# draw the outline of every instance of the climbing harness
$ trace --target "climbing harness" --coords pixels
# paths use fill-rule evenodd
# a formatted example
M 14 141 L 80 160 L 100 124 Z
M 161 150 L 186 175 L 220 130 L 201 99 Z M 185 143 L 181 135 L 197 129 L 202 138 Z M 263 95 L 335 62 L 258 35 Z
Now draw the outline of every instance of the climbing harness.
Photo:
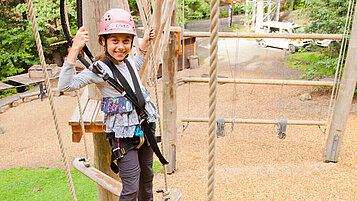
M 148 116 L 148 112 L 145 109 L 145 102 L 141 89 L 134 71 L 129 61 L 125 60 L 124 60 L 128 68 L 132 78 L 134 84 L 135 90 L 135 95 L 125 78 L 115 66 L 110 59 L 106 58 L 102 60 L 112 71 L 115 76 L 120 82 L 123 86 L 124 87 L 122 87 L 125 92 L 125 97 L 129 99 L 135 106 L 138 114 L 140 118 L 140 126 L 141 126 L 145 136 L 150 144 L 151 147 L 156 155 L 159 159 L 162 164 L 164 165 L 168 164 L 168 163 L 162 155 L 159 148 L 158 148 L 154 133 L 152 133 L 147 120 Z

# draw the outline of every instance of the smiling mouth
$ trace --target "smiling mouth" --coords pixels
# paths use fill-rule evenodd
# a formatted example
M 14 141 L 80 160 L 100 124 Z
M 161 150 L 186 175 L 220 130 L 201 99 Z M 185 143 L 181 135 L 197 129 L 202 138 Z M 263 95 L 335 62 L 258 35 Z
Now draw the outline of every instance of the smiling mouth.
M 115 51 L 114 53 L 119 56 L 121 56 L 125 55 L 125 52 L 117 52 Z

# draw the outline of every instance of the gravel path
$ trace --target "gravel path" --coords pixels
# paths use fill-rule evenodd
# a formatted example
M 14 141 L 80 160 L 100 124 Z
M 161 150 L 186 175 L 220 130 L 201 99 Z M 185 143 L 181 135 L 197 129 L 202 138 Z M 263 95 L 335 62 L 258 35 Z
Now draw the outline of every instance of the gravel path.
M 215 194 L 216 200 L 355 200 L 357 196 L 357 159 L 356 155 L 357 145 L 357 101 L 354 100 L 345 134 L 340 161 L 334 164 L 322 162 L 322 154 L 327 134 L 322 133 L 317 126 L 288 126 L 286 139 L 282 140 L 276 136 L 276 127 L 272 125 L 261 125 L 225 124 L 226 137 L 217 138 Z M 326 120 L 329 103 L 329 91 L 310 87 L 288 87 L 272 86 L 235 85 L 225 84 L 218 86 L 217 117 L 225 117 L 271 119 L 284 118 L 298 120 Z M 50 112 L 48 98 L 43 101 L 35 100 L 10 109 L 0 115 L 0 124 L 7 131 L 0 135 L 0 170 L 18 167 L 50 167 L 63 166 L 55 130 Z M 208 123 L 181 123 L 181 117 L 208 117 L 208 84 L 187 84 L 178 87 L 178 118 L 177 171 L 168 177 L 170 187 L 179 189 L 183 194 L 182 200 L 191 201 L 206 200 L 208 145 Z M 286 69 L 284 74 L 284 51 L 276 49 L 263 49 L 256 46 L 255 41 L 239 39 L 239 48 L 233 46 L 237 42 L 230 40 L 221 40 L 218 76 L 227 77 L 254 78 L 278 79 L 287 78 L 296 78 L 300 72 L 292 69 Z M 75 157 L 84 156 L 84 147 L 82 143 L 71 143 L 71 132 L 68 121 L 77 104 L 75 98 L 68 96 L 55 97 L 56 108 L 69 161 L 72 161 Z M 207 59 L 208 44 L 206 40 L 199 40 L 197 46 L 201 64 L 200 68 L 179 72 L 178 77 L 189 76 L 203 76 L 208 73 Z M 155 178 L 155 189 L 163 189 L 163 175 L 158 174 Z M 313 99 L 304 102 L 299 100 L 299 94 L 310 93 Z M 88 141 L 92 146 L 92 139 L 89 133 Z M 93 156 L 93 148 L 89 146 L 90 155 Z M 239 57 L 230 56 L 228 61 L 227 51 L 231 54 Z M 157 194 L 154 200 L 160 200 Z M 188 126 L 184 131 L 183 126 Z

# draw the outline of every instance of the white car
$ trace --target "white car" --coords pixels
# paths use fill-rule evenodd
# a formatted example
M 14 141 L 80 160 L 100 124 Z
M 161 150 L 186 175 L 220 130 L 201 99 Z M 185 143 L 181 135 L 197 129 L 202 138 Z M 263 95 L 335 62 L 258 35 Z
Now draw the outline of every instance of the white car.
M 331 45 L 329 44 L 336 43 L 341 43 L 341 40 L 335 40 L 327 39 L 323 39 L 321 40 L 315 40 L 315 44 L 318 46 L 323 47 L 327 47 Z
M 289 52 L 294 53 L 300 48 L 298 47 L 305 47 L 311 44 L 313 40 L 309 39 L 295 39 L 273 38 L 260 38 L 262 39 L 257 39 L 257 43 L 258 42 L 260 46 L 265 47 L 269 46 L 271 47 L 275 47 L 279 48 L 288 49 Z M 277 22 L 264 22 L 261 27 L 259 32 L 264 33 L 290 33 L 288 34 L 296 33 L 297 29 L 301 27 L 300 25 L 297 25 L 293 23 Z

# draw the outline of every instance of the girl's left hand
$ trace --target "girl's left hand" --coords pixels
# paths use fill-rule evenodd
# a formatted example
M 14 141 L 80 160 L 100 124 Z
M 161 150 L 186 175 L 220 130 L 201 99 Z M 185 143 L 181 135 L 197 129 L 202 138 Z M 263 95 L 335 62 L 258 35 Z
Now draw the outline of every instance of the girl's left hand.
M 147 42 L 155 38 L 155 32 L 153 28 L 152 27 L 149 27 L 147 30 L 146 28 L 143 39 L 146 43 Z

